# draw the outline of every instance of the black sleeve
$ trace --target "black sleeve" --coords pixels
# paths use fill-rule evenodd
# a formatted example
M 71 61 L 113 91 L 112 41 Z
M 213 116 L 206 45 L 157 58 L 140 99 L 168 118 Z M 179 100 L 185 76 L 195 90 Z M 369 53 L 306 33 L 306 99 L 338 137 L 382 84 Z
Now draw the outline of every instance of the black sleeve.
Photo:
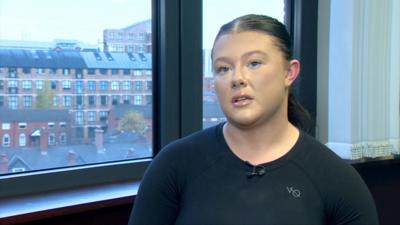
M 349 225 L 372 225 L 379 224 L 377 212 L 373 198 L 367 186 L 357 172 L 352 168 L 347 171 L 349 176 L 343 176 L 331 177 L 336 180 L 336 184 L 333 188 L 335 193 L 335 200 L 328 204 L 329 211 L 328 224 L 340 225 L 344 224 Z
M 157 155 L 145 173 L 134 202 L 134 206 L 130 216 L 129 225 L 140 224 L 174 224 L 178 212 L 179 202 L 179 187 L 178 183 L 176 161 L 177 157 L 169 153 L 168 149 L 164 149 Z

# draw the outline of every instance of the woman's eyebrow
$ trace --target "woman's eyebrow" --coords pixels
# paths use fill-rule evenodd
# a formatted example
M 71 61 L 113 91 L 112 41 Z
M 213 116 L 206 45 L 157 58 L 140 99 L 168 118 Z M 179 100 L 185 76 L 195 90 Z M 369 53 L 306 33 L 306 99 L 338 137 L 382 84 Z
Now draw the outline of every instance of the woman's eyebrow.
M 247 58 L 252 55 L 257 54 L 262 55 L 264 57 L 268 58 L 268 54 L 266 52 L 259 50 L 253 50 L 255 51 L 250 51 L 245 53 L 240 57 L 243 58 Z

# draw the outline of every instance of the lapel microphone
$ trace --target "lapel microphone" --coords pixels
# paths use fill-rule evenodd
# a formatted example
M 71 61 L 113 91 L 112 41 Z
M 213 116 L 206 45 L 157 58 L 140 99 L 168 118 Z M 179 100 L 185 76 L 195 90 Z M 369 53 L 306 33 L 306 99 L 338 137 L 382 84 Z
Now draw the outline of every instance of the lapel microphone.
M 262 176 L 266 173 L 265 168 L 264 166 L 257 165 L 253 165 L 246 161 L 245 162 L 246 164 L 252 167 L 253 167 L 252 171 L 246 173 L 248 178 L 251 178 L 255 176 Z

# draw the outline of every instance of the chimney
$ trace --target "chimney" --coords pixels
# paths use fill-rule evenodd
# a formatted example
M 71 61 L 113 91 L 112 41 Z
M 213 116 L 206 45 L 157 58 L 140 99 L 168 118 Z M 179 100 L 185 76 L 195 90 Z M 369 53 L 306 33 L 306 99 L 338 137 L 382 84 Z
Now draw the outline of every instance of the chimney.
M 3 154 L 0 154 L 0 174 L 3 174 L 1 173 L 5 174 L 9 172 L 8 169 L 8 157 L 5 153 L 1 153 Z
M 43 128 L 41 129 L 40 130 L 40 146 L 41 154 L 43 155 L 47 155 L 48 143 L 48 131 L 47 131 Z
M 68 153 L 68 166 L 72 166 L 77 164 L 77 155 L 73 150 L 69 150 Z
M 127 153 L 125 158 L 128 159 L 134 158 L 135 148 L 132 147 L 128 149 Z
M 95 130 L 95 145 L 98 153 L 104 153 L 105 150 L 104 145 L 104 131 L 102 129 L 98 128 L 96 129 Z

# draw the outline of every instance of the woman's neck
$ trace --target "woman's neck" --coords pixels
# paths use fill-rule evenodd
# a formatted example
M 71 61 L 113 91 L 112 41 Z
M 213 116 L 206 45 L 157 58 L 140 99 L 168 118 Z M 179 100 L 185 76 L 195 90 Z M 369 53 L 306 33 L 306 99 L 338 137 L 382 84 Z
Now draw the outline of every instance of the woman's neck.
M 223 132 L 225 138 L 228 145 L 235 155 L 236 155 L 243 160 L 255 165 L 272 161 L 277 159 L 284 155 L 293 147 L 297 140 L 299 135 L 298 129 L 292 125 L 288 120 L 280 120 L 260 125 L 250 129 L 243 129 L 228 122 L 224 125 Z

